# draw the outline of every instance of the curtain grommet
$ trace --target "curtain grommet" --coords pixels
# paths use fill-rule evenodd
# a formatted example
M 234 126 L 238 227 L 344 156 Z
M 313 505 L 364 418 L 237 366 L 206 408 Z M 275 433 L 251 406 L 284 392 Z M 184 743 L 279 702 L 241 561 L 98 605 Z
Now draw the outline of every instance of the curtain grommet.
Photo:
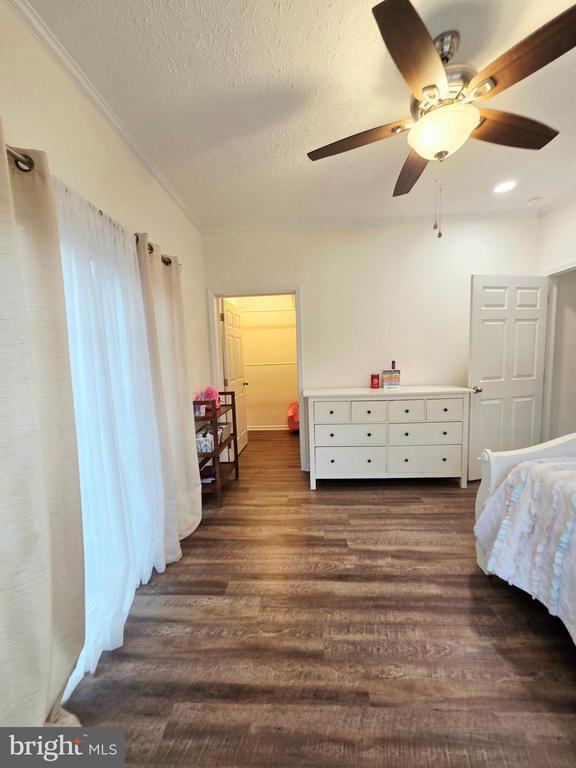
M 32 171 L 35 167 L 35 163 L 33 159 L 28 155 L 24 154 L 20 156 L 22 157 L 14 158 L 14 162 L 17 168 L 22 172 L 27 173 Z
M 171 266 L 172 264 L 172 260 L 170 257 L 163 255 L 162 254 L 161 259 L 162 263 L 167 266 Z

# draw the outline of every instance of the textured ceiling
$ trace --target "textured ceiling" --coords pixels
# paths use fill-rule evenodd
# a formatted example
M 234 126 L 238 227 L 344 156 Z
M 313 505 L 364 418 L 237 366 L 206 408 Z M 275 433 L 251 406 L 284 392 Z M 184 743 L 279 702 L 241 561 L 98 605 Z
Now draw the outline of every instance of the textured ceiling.
M 405 135 L 312 164 L 305 152 L 355 132 L 408 115 L 409 92 L 387 52 L 372 16 L 370 0 L 60 0 L 30 0 L 30 4 L 117 114 L 144 152 L 151 157 L 205 226 L 329 224 L 428 214 L 433 208 L 434 164 L 408 197 L 391 199 L 394 184 L 407 152 Z M 562 133 L 542 152 L 508 149 L 472 140 L 442 166 L 445 208 L 449 213 L 525 210 L 528 200 L 537 196 L 546 207 L 576 187 L 576 101 L 574 94 L 575 50 L 492 100 L 489 104 L 547 122 Z M 479 68 L 573 2 L 566 0 L 413 0 L 433 36 L 446 29 L 458 28 L 463 38 L 457 61 L 468 61 Z M 518 180 L 518 189 L 502 198 L 491 193 L 494 184 L 509 177 Z

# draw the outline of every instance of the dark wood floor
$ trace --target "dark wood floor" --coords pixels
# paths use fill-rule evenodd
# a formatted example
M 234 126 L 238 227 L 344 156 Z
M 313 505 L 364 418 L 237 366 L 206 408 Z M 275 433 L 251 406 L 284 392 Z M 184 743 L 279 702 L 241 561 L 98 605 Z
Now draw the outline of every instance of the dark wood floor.
M 475 565 L 472 534 L 474 486 L 462 492 L 455 481 L 324 483 L 313 493 L 299 469 L 297 439 L 286 433 L 255 433 L 241 459 L 242 480 L 227 494 L 223 509 L 207 508 L 202 526 L 184 545 L 184 558 L 139 590 L 127 626 L 124 647 L 103 656 L 96 675 L 84 679 L 68 705 L 86 725 L 120 725 L 126 728 L 129 766 L 191 766 L 202 768 L 298 766 L 416 768 L 574 768 L 576 764 L 576 651 L 561 623 L 523 593 L 482 575 Z

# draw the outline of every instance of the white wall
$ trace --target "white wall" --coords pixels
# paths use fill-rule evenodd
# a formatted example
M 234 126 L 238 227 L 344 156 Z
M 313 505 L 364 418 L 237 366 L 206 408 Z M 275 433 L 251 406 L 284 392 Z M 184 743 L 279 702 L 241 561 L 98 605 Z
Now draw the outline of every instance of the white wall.
M 552 210 L 544 215 L 541 220 L 541 235 L 539 269 L 542 274 L 547 274 L 568 264 L 576 265 L 576 195 L 574 197 L 564 201 Z
M 69 76 L 5 3 L 0 0 L 0 115 L 3 121 L 6 141 L 12 145 L 46 150 L 53 173 L 80 194 L 133 232 L 144 231 L 168 253 L 178 257 L 183 263 L 182 274 L 192 386 L 196 389 L 209 383 L 208 335 L 202 240 L 196 227 L 103 115 L 80 91 Z
M 576 431 L 576 271 L 557 279 L 558 290 L 556 320 L 550 420 L 550 437 L 553 438 Z
M 291 290 L 301 285 L 304 386 L 369 386 L 369 374 L 387 366 L 393 357 L 401 368 L 404 384 L 467 384 L 470 274 L 537 274 L 539 219 L 526 216 L 509 216 L 498 218 L 455 218 L 445 221 L 443 239 L 435 238 L 429 219 L 414 219 L 406 223 L 366 228 L 229 231 L 213 231 L 205 234 L 206 276 L 209 290 L 226 294 Z
M 248 385 L 245 392 L 248 429 L 286 429 L 288 404 L 298 398 L 298 382 L 295 303 L 293 295 L 270 295 L 268 296 L 240 297 L 233 299 L 240 313 L 243 341 L 244 379 Z

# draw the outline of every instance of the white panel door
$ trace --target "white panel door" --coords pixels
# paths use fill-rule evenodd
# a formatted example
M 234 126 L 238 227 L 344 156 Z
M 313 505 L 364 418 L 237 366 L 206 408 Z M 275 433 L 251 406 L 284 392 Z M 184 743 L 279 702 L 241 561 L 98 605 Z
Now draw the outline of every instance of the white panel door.
M 469 480 L 479 479 L 481 474 L 479 457 L 483 449 L 488 448 L 496 451 L 517 449 L 540 442 L 541 436 L 548 288 L 548 279 L 542 277 L 473 275 L 472 282 L 469 386 L 476 391 L 471 397 L 470 424 Z
M 222 299 L 222 327 L 225 389 L 235 392 L 238 439 L 238 449 L 240 453 L 247 444 L 248 438 L 246 408 L 243 351 L 243 340 L 240 314 L 236 307 L 227 299 Z

